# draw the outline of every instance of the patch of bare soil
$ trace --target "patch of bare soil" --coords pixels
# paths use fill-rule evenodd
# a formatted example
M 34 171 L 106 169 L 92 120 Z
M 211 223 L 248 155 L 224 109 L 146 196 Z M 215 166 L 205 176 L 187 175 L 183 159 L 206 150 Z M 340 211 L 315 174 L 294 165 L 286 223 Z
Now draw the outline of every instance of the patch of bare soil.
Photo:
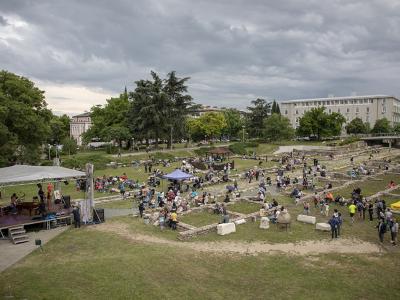
M 131 232 L 126 224 L 114 222 L 112 223 L 105 223 L 91 227 L 94 230 L 105 232 L 114 233 L 133 241 L 147 243 L 159 244 L 189 249 L 202 252 L 225 253 L 248 255 L 255 255 L 263 253 L 275 254 L 284 253 L 294 255 L 311 255 L 331 253 L 348 253 L 357 254 L 378 253 L 384 250 L 376 244 L 354 239 L 323 240 L 319 241 L 307 241 L 296 243 L 286 243 L 270 244 L 262 242 L 254 242 L 250 243 L 234 241 L 236 242 L 225 241 L 219 242 L 184 242 L 174 241 L 152 236 L 134 233 Z

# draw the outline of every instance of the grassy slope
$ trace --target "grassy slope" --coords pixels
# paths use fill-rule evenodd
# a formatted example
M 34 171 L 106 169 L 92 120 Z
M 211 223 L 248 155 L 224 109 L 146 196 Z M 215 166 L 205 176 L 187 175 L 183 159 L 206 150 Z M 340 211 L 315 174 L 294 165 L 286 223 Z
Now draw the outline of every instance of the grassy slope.
M 166 246 L 142 244 L 129 241 L 115 235 L 87 230 L 72 230 L 64 233 L 46 245 L 43 253 L 36 251 L 0 275 L 0 297 L 11 295 L 16 298 L 39 299 L 233 299 L 264 299 L 268 294 L 268 298 L 287 299 L 309 299 L 311 294 L 313 299 L 398 299 L 400 292 L 397 276 L 400 265 L 400 254 L 382 255 L 371 257 L 360 255 L 323 255 L 315 257 L 299 257 L 284 255 L 269 255 L 245 256 L 204 254 Z

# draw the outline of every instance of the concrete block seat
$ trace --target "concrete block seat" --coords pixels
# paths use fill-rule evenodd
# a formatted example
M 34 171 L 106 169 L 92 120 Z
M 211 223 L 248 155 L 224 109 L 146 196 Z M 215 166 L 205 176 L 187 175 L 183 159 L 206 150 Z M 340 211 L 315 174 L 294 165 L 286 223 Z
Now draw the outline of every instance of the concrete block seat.
M 331 226 L 327 223 L 316 223 L 316 230 L 327 231 L 331 231 Z
M 314 224 L 312 225 L 316 224 L 316 217 L 313 216 L 303 215 L 302 214 L 297 216 L 297 221 L 309 224 Z
M 220 235 L 226 235 L 231 233 L 236 232 L 236 228 L 235 223 L 231 222 L 233 223 L 225 223 L 217 225 L 217 234 Z

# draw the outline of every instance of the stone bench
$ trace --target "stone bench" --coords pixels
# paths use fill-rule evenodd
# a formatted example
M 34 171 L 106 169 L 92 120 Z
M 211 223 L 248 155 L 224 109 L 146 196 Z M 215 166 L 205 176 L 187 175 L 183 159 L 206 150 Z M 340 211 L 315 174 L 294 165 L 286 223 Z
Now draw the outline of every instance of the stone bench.
M 217 234 L 220 235 L 226 235 L 231 233 L 236 232 L 236 228 L 235 223 L 225 223 L 217 225 Z
M 316 223 L 316 230 L 327 231 L 331 231 L 331 226 L 327 223 Z
M 313 216 L 303 215 L 302 214 L 297 216 L 297 221 L 309 224 L 314 224 L 312 225 L 316 224 L 316 217 Z

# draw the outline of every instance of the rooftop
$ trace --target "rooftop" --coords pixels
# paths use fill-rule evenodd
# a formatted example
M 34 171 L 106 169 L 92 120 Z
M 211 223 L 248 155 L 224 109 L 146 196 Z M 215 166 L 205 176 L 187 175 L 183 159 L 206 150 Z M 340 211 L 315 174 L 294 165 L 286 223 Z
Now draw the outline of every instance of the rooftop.
M 76 117 L 90 117 L 91 115 L 91 113 L 89 112 L 84 112 L 84 113 L 77 115 L 73 116 L 73 118 Z
M 395 98 L 394 96 L 384 95 L 365 95 L 361 96 L 352 96 L 336 97 L 316 98 L 299 99 L 287 100 L 280 101 L 279 103 L 283 104 L 288 103 L 296 102 L 313 101 L 317 101 L 336 100 L 343 100 L 356 99 L 375 98 Z

